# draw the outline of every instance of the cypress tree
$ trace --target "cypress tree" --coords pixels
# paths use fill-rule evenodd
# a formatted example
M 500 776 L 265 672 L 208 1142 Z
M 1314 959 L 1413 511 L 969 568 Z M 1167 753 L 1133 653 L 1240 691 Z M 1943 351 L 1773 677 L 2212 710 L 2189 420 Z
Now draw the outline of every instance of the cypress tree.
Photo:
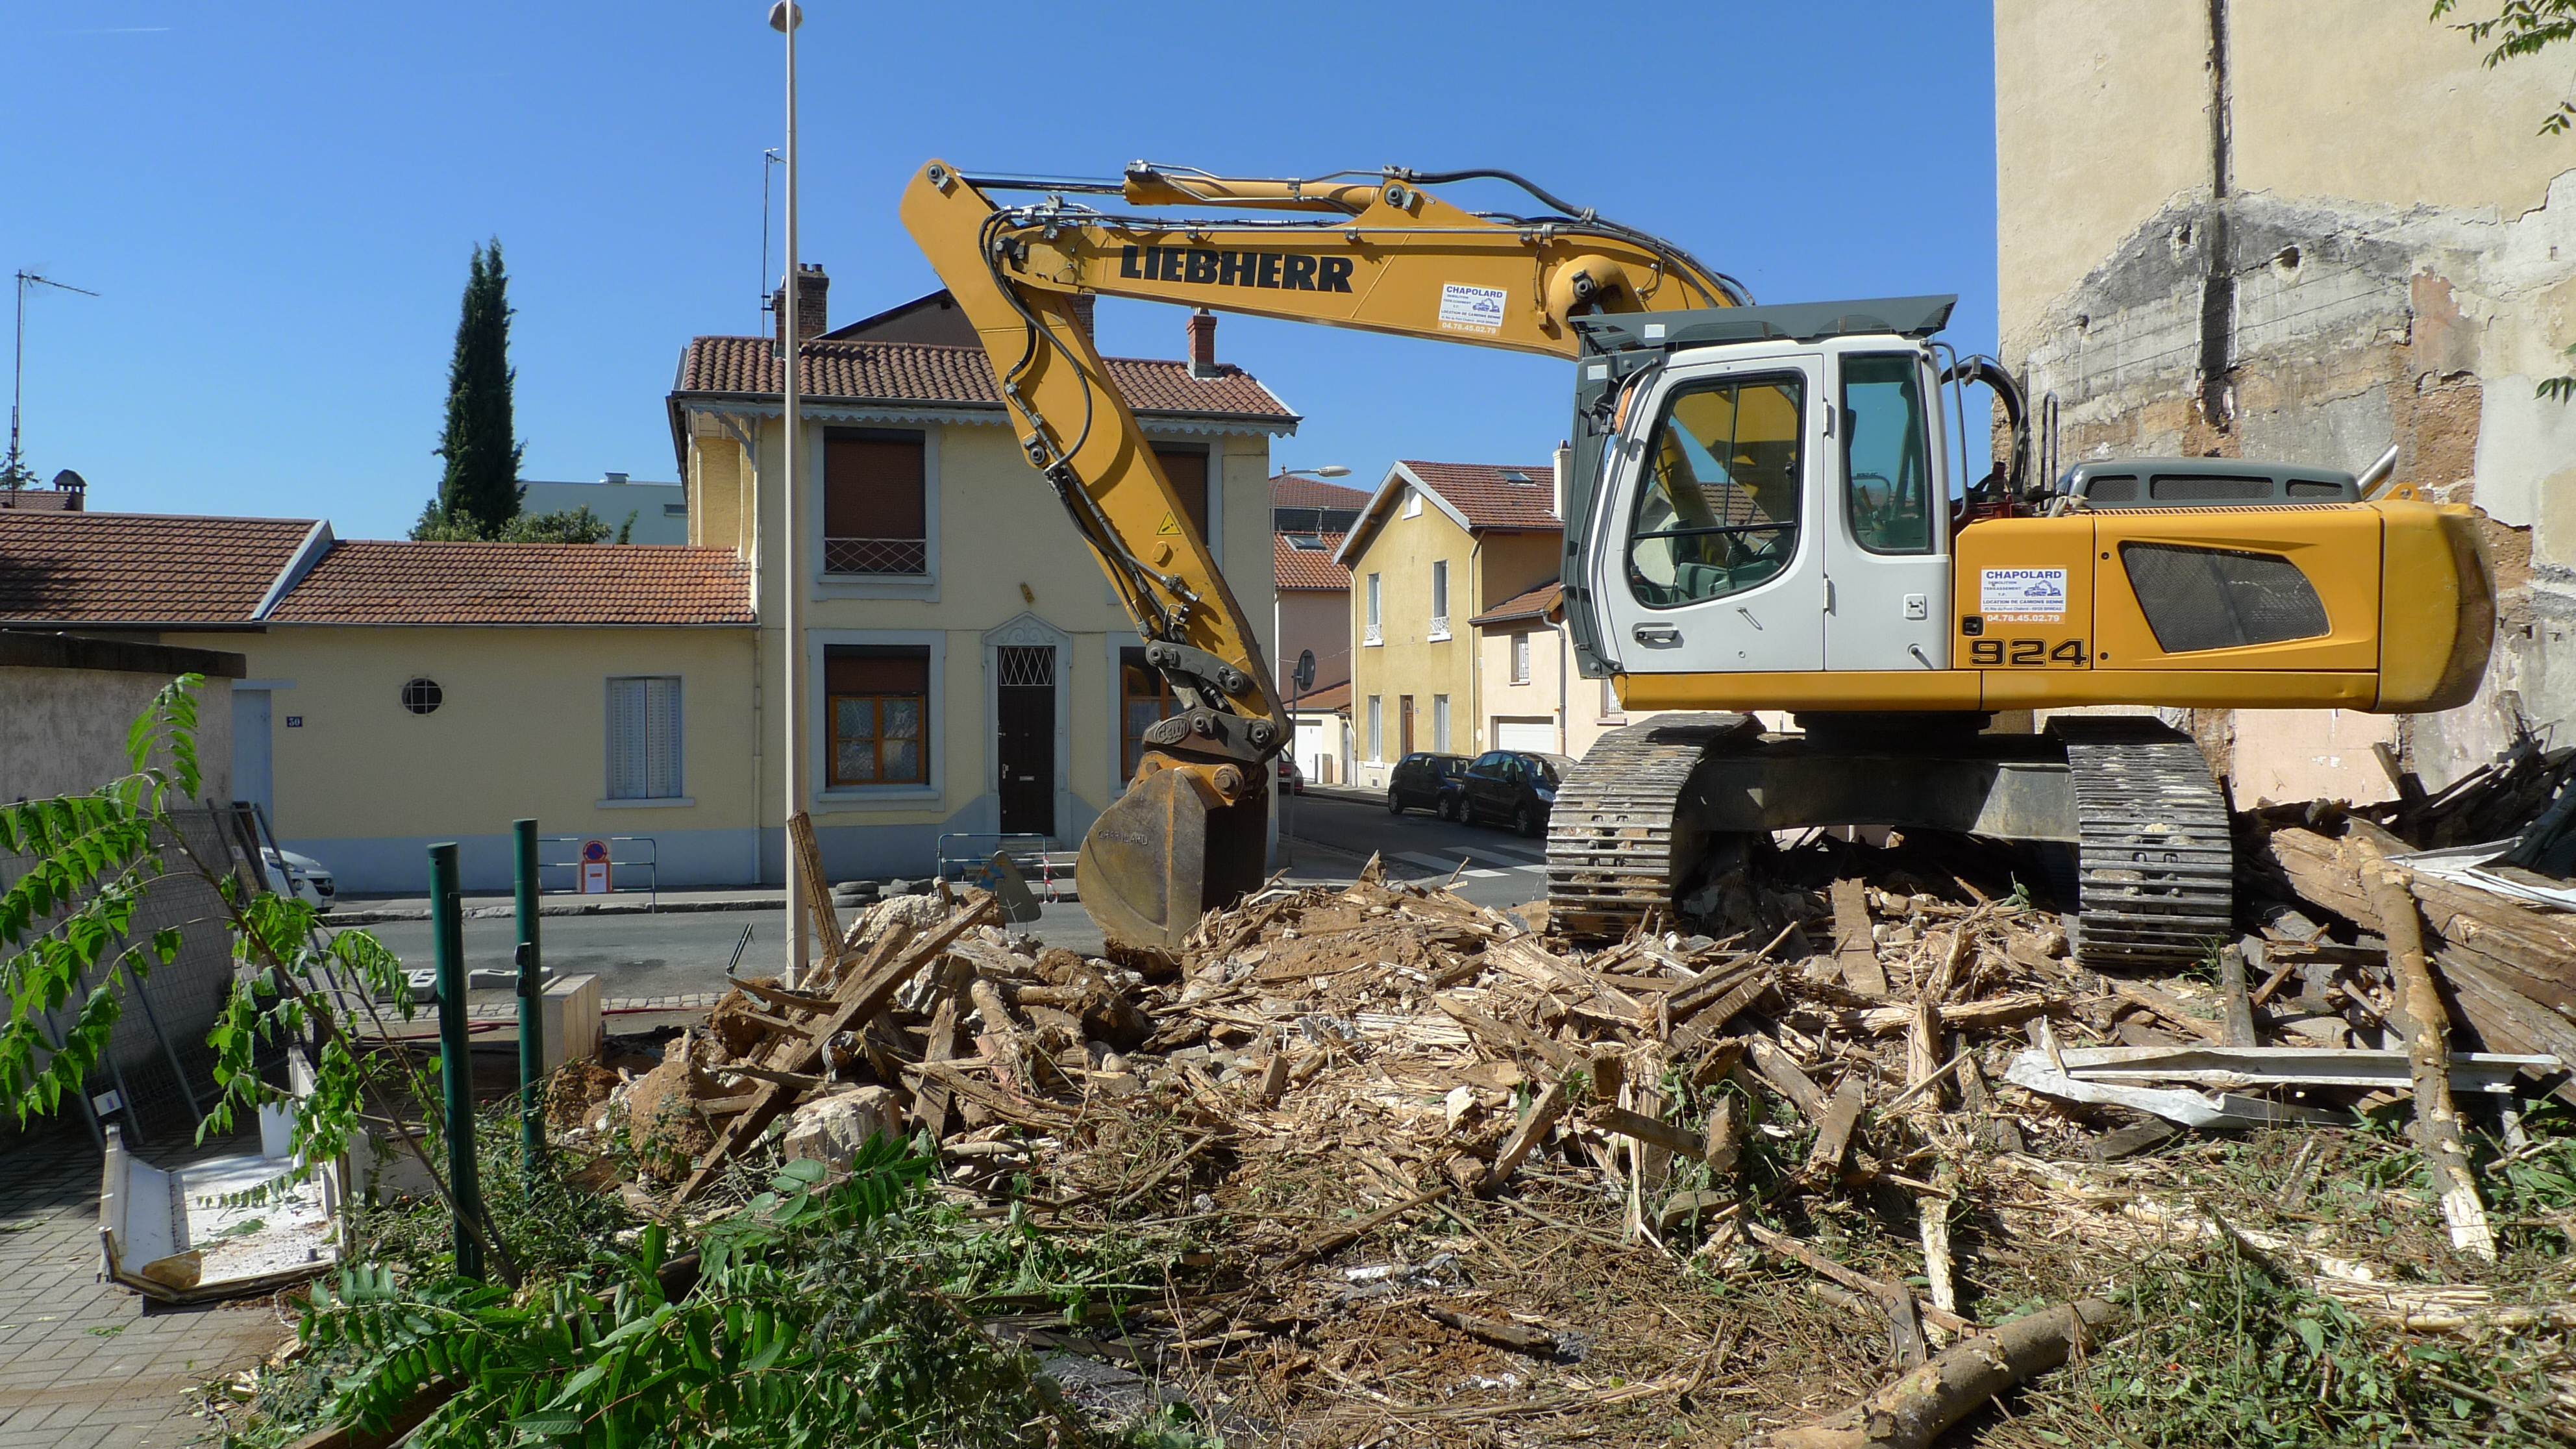
M 512 395 L 516 375 L 507 358 L 510 309 L 506 295 L 507 280 L 499 242 L 495 239 L 473 252 L 454 343 L 445 426 L 436 454 L 446 462 L 439 493 L 414 532 L 414 537 L 495 537 L 520 511 L 522 490 L 519 480 L 523 448 L 515 438 Z

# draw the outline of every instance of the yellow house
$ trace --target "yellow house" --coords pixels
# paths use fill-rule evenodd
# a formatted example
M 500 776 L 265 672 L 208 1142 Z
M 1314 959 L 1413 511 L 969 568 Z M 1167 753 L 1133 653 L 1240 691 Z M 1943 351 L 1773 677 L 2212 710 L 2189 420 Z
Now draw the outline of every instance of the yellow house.
M 1562 536 L 1553 467 L 1401 461 L 1391 467 L 1336 556 L 1352 572 L 1352 727 L 1356 740 L 1352 784 L 1382 789 L 1389 765 L 1409 752 L 1426 751 L 1472 755 L 1498 746 L 1471 618 L 1557 577 Z M 1515 716 L 1509 722 L 1525 725 L 1538 716 Z
M 1538 751 L 1582 759 L 1601 735 L 1631 722 L 1608 678 L 1586 679 L 1579 676 L 1562 622 L 1562 590 L 1557 579 L 1498 604 L 1470 621 L 1478 635 L 1479 669 L 1490 748 Z
M 1125 786 L 1146 728 L 1170 710 L 1169 698 L 1094 558 L 1016 443 L 986 354 L 947 294 L 939 292 L 836 330 L 825 327 L 826 276 L 811 267 L 800 277 L 803 441 L 799 518 L 785 517 L 782 344 L 777 336 L 702 336 L 688 344 L 668 406 L 694 543 L 731 550 L 751 568 L 761 623 L 758 734 L 765 877 L 778 879 L 783 725 L 769 705 L 782 657 L 786 595 L 798 590 L 808 809 L 832 878 L 927 874 L 942 845 L 988 853 L 1002 834 L 1072 845 Z M 1191 508 L 1174 526 L 1200 530 L 1269 652 L 1274 606 L 1269 441 L 1294 429 L 1298 417 L 1242 369 L 1216 362 L 1204 318 L 1188 360 L 1112 359 L 1108 365 Z M 791 525 L 800 536 L 800 575 L 788 578 L 781 541 Z
M 510 821 L 533 815 L 546 835 L 614 838 L 622 885 L 739 885 L 759 878 L 751 790 L 753 643 L 749 569 L 728 550 L 648 546 L 340 541 L 325 521 L 64 512 L 0 514 L 0 619 L 17 626 L 227 650 L 245 658 L 224 718 L 200 733 L 210 749 L 229 732 L 230 797 L 261 804 L 284 847 L 320 859 L 348 894 L 423 893 L 429 842 L 459 841 L 461 878 L 470 890 L 504 889 L 511 877 Z

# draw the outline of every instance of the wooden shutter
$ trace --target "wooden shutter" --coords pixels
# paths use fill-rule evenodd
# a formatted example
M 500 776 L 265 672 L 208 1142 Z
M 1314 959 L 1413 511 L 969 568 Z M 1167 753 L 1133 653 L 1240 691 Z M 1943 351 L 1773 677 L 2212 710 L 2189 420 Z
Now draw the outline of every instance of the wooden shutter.
M 1210 465 L 1208 450 L 1202 446 L 1156 444 L 1153 451 L 1165 474 L 1183 502 L 1190 526 L 1202 541 L 1207 540 L 1209 515 L 1208 498 Z
M 858 430 L 832 430 L 827 433 L 825 450 L 824 533 L 827 538 L 922 539 L 926 536 L 925 447 L 921 434 Z

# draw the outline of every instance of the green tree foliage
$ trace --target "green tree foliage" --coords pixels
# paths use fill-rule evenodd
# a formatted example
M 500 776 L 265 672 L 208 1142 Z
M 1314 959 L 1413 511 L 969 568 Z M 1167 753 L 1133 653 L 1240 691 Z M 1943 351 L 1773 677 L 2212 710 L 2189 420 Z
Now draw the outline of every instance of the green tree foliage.
M 598 543 L 614 537 L 618 543 L 627 543 L 633 520 L 632 514 L 624 527 L 615 529 L 585 505 L 568 510 L 541 514 L 516 514 L 494 532 L 485 532 L 453 515 L 439 515 L 434 504 L 410 534 L 415 541 L 491 541 L 581 543 Z
M 522 491 L 519 481 L 523 448 L 515 436 L 512 395 L 516 375 L 507 357 L 510 309 L 501 247 L 496 238 L 473 252 L 452 355 L 445 427 L 436 454 L 446 462 L 438 497 L 428 506 L 412 536 L 494 538 L 519 514 Z

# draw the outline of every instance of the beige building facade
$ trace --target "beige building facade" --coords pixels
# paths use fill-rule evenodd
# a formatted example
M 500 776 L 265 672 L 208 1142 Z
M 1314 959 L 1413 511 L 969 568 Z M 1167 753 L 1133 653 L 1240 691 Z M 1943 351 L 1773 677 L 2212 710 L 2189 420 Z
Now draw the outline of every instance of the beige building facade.
M 799 590 L 806 797 L 828 874 L 836 879 L 928 875 L 943 849 L 991 854 L 993 836 L 1037 837 L 1069 849 L 1125 787 L 1146 728 L 1173 708 L 1159 678 L 1143 666 L 1141 641 L 1089 549 L 1016 444 L 986 355 L 942 293 L 833 331 L 822 328 L 809 271 L 799 518 L 784 509 L 780 348 L 772 337 L 699 337 L 690 344 L 669 406 L 694 543 L 731 550 L 750 569 L 761 622 L 754 725 L 763 879 L 779 880 L 785 723 L 776 712 L 788 590 Z M 1114 358 L 1109 365 L 1211 548 L 1267 652 L 1275 639 L 1269 440 L 1292 431 L 1298 418 L 1239 367 Z M 781 544 L 792 528 L 802 544 L 794 577 Z
M 1338 553 L 1351 575 L 1353 785 L 1383 789 L 1388 768 L 1406 753 L 1421 751 L 1473 755 L 1495 747 L 1473 619 L 1489 607 L 1555 579 L 1562 540 L 1551 467 L 1443 463 L 1407 459 L 1392 465 Z M 1536 716 L 1512 716 L 1523 725 Z
M 2444 715 L 2390 718 L 2329 711 L 2201 711 L 2190 722 L 2244 803 L 2325 796 L 2377 801 L 2394 791 L 2373 750 L 2383 745 L 2434 789 L 2488 760 L 2522 726 L 2543 730 L 2576 714 L 2576 407 L 2535 393 L 2541 379 L 2576 371 L 2576 141 L 2535 132 L 2563 96 L 2569 51 L 2483 67 L 2484 46 L 2417 6 L 2353 6 L 2334 0 L 2204 0 L 2173 6 L 2121 6 L 2078 0 L 1999 0 L 1995 8 L 2000 318 L 2003 354 L 2054 428 L 2057 465 L 2112 455 L 2207 455 L 2311 462 L 2357 472 L 2394 444 L 2398 481 L 2480 508 L 2500 594 L 2496 650 L 2480 697 Z
M 1561 589 L 1554 580 L 1504 602 L 1471 620 L 1477 632 L 1482 700 L 1486 716 L 1488 748 L 1533 750 L 1582 759 L 1601 735 L 1631 722 L 1608 678 L 1585 679 L 1579 675 L 1562 621 Z

